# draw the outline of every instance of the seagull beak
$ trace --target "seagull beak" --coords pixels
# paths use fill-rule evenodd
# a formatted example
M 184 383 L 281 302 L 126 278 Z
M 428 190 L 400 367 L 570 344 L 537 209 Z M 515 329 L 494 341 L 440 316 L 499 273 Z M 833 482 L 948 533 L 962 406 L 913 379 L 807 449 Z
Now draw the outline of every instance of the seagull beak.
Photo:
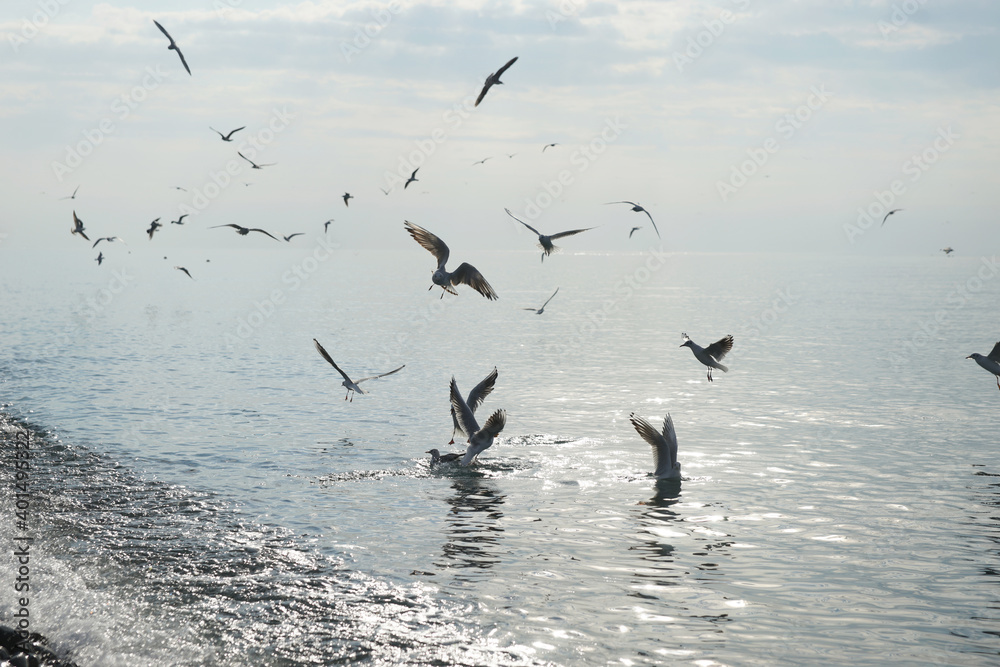
M 965 358 L 968 359 L 974 358 L 970 355 Z

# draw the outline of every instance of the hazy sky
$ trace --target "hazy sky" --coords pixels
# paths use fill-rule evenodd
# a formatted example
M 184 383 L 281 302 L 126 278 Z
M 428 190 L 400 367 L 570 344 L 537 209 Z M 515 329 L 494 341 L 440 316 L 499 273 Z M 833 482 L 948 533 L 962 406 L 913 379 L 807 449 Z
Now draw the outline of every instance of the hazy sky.
M 170 2 L 169 10 L 151 11 L 146 3 L 76 0 L 11 0 L 0 4 L 3 159 L 0 163 L 0 250 L 80 244 L 68 231 L 75 208 L 92 237 L 115 234 L 144 244 L 148 222 L 193 210 L 183 229 L 168 225 L 154 243 L 203 246 L 274 243 L 263 237 L 250 240 L 208 226 L 233 222 L 283 233 L 316 232 L 332 217 L 331 233 L 344 245 L 396 248 L 414 245 L 401 226 L 405 218 L 450 238 L 491 248 L 519 248 L 532 241 L 502 212 L 506 206 L 545 232 L 597 225 L 599 229 L 573 239 L 577 251 L 643 249 L 657 240 L 644 215 L 605 202 L 625 199 L 642 203 L 658 222 L 667 251 L 798 251 L 928 255 L 949 244 L 964 254 L 991 254 L 996 251 L 1000 121 L 1000 2 L 936 0 L 500 1 L 478 0 L 319 1 L 213 0 Z M 471 106 L 487 76 L 516 55 L 519 59 L 477 109 Z M 187 74 L 152 20 L 161 22 L 181 46 L 194 75 Z M 252 171 L 236 152 L 274 166 Z M 404 190 L 400 178 L 419 165 L 418 180 Z M 208 126 L 225 132 L 246 125 L 226 144 Z M 880 227 L 886 209 L 904 208 Z M 76 200 L 60 201 L 80 186 Z

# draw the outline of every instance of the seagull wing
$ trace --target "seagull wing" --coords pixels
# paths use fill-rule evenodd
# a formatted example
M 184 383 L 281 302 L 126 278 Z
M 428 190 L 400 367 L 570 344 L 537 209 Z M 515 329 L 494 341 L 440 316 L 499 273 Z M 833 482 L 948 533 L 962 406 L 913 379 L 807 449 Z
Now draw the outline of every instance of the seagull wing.
M 647 216 L 650 220 L 654 227 L 655 232 L 656 231 L 658 238 L 662 238 L 654 221 L 651 216 L 647 210 L 643 208 L 642 210 Z
M 107 240 L 111 240 L 104 237 L 97 239 L 92 246 L 92 248 L 96 248 L 97 245 L 102 241 Z
M 999 363 L 1000 363 L 1000 340 L 995 345 L 991 352 L 987 356 L 988 358 Z
M 732 335 L 727 335 L 727 336 L 708 346 L 704 351 L 711 356 L 717 361 L 721 361 L 731 349 L 734 341 Z
M 251 229 L 248 231 L 253 231 L 257 232 L 262 233 L 277 241 L 280 239 L 278 239 L 268 232 L 262 229 L 258 228 L 250 228 Z
M 467 404 L 474 413 L 482 403 L 492 392 L 498 376 L 497 368 L 494 368 L 491 373 L 472 389 L 467 398 Z
M 510 60 L 504 65 L 491 77 L 495 80 L 499 80 L 503 73 L 513 65 L 518 59 L 518 57 L 515 57 Z
M 473 412 L 467 403 L 462 397 L 457 385 L 455 378 L 453 376 L 450 386 L 450 402 L 456 418 L 461 428 L 466 434 L 470 436 L 480 430 L 478 423 L 476 420 Z
M 511 217 L 525 226 L 537 235 L 542 236 L 540 232 L 533 227 L 527 223 L 519 219 L 511 213 L 509 209 L 505 208 L 505 212 Z
M 607 205 L 620 203 L 623 203 L 628 204 L 632 206 L 639 206 L 635 203 L 630 201 L 624 200 L 620 201 L 608 202 L 604 204 Z
M 479 104 L 484 98 L 487 92 L 493 84 L 493 75 L 491 74 L 487 79 L 483 87 L 474 104 L 474 106 L 478 106 Z
M 630 421 L 639 435 L 652 447 L 654 463 L 654 474 L 658 475 L 672 468 L 670 460 L 670 444 L 661 432 L 659 432 L 645 419 L 632 413 L 630 417 Z
M 664 419 L 662 431 L 662 435 L 668 446 L 667 450 L 669 465 L 668 470 L 674 467 L 677 461 L 678 446 L 676 434 L 671 416 L 668 413 Z M 659 474 L 659 469 L 656 474 Z
M 179 48 L 175 45 L 173 50 L 177 53 L 185 69 L 190 76 L 192 74 L 190 69 L 183 54 Z
M 552 299 L 558 293 L 559 289 L 558 287 L 553 294 L 553 295 L 548 298 L 541 308 L 542 309 L 544 309 Z
M 229 224 L 224 224 L 220 225 L 212 226 L 209 228 L 231 227 L 237 229 L 243 229 L 241 226 L 233 223 L 227 223 Z M 163 225 L 158 225 L 161 226 Z
M 238 150 L 238 155 L 248 162 L 252 165 L 257 166 L 254 162 L 245 156 L 240 152 Z
M 567 231 L 558 233 L 550 236 L 552 240 L 574 235 L 582 232 L 587 231 L 594 228 L 587 228 L 581 229 Z
M 243 129 L 247 126 L 242 126 L 242 127 L 234 129 L 227 135 L 226 136 L 227 139 L 231 138 L 234 133 L 239 131 Z
M 155 20 L 153 20 L 154 23 L 158 28 L 169 40 L 171 45 L 174 45 L 175 43 L 173 39 L 163 26 Z
M 315 346 L 322 357 L 338 371 L 348 383 L 354 383 L 345 372 L 336 364 L 332 358 L 319 342 L 313 338 Z
M 495 438 L 505 428 L 506 422 L 506 414 L 504 410 L 500 409 L 492 414 L 487 420 L 482 429 L 491 433 Z
M 496 300 L 498 297 L 483 275 L 473 266 L 467 263 L 462 263 L 458 267 L 451 275 L 451 281 L 452 285 L 465 284 L 470 286 L 489 300 Z
M 294 233 L 283 238 L 287 241 L 288 241 L 296 236 L 300 235 L 304 235 L 304 233 Z
M 369 380 L 376 379 L 389 375 L 393 374 L 401 370 L 405 367 L 405 364 L 391 371 L 373 376 L 362 378 L 356 381 L 355 384 L 359 384 L 365 381 Z
M 448 260 L 450 253 L 448 246 L 437 236 L 425 229 L 409 221 L 405 221 L 404 225 L 412 237 L 424 248 L 433 254 L 438 261 L 439 268 L 443 268 Z

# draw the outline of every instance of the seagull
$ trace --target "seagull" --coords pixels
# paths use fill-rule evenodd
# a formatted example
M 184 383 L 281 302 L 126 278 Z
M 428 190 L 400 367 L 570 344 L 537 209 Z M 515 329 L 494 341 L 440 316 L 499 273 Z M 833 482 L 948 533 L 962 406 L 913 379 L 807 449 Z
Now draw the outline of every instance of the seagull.
M 473 414 L 479 406 L 493 390 L 498 374 L 495 366 L 491 373 L 472 389 L 468 395 L 466 402 Z M 467 436 L 471 435 L 465 431 L 459 422 L 455 409 L 452 406 L 451 413 L 453 424 L 452 440 L 447 444 L 454 444 L 456 432 Z
M 544 153 L 545 150 L 549 147 L 554 147 L 560 145 L 557 143 L 550 143 L 544 146 L 543 147 L 542 152 Z
M 104 259 L 103 253 L 101 252 L 100 251 L 98 256 L 95 260 L 98 264 L 100 266 Z
M 419 169 L 419 167 L 413 171 L 411 175 L 408 179 L 404 184 L 404 191 L 406 188 L 410 183 L 418 180 L 415 176 L 417 172 Z
M 965 358 L 969 359 L 974 359 L 981 367 L 997 376 L 997 381 L 998 389 L 1000 389 L 1000 341 L 998 341 L 992 350 L 988 355 L 984 356 L 975 352 Z
M 518 57 L 514 57 L 496 72 L 489 75 L 486 79 L 483 87 L 474 105 L 474 106 L 478 106 L 483 99 L 490 88 L 494 85 L 499 85 L 504 83 L 499 79 L 506 70 L 514 64 L 518 59 Z
M 84 231 L 84 226 L 82 221 L 77 216 L 74 209 L 73 214 L 74 226 L 71 230 L 71 233 L 75 235 L 78 234 L 88 241 L 90 240 L 86 235 Z
M 611 204 L 624 203 L 632 206 L 632 211 L 637 212 L 641 212 L 645 213 L 650 220 L 654 227 L 656 231 L 658 238 L 662 238 L 649 212 L 640 205 L 636 203 L 629 201 L 619 201 L 615 202 L 609 202 L 605 205 Z M 630 235 L 631 238 L 631 232 Z
M 187 276 L 193 280 L 193 277 L 185 267 L 179 266 L 178 266 L 173 267 L 177 270 L 181 271 L 187 275 Z
M 896 213 L 896 212 L 904 210 L 905 209 L 898 208 L 900 209 L 894 209 L 889 211 L 884 217 L 882 222 L 880 226 L 884 226 L 885 223 L 888 217 Z
M 492 158 L 490 157 L 488 157 L 473 163 L 472 166 L 485 163 L 488 160 Z
M 681 333 L 684 340 L 681 347 L 690 347 L 696 359 L 708 367 L 708 380 L 712 383 L 712 369 L 715 368 L 728 373 L 728 367 L 719 363 L 731 349 L 734 341 L 731 334 L 710 345 L 706 348 L 702 348 L 691 340 L 686 333 Z
M 111 242 L 118 241 L 126 245 L 127 245 L 120 237 L 114 236 L 109 237 L 105 237 L 99 238 L 93 243 L 92 248 L 96 247 L 100 242 L 105 241 Z
M 258 170 L 264 167 L 273 166 L 278 163 L 270 163 L 262 164 L 258 165 L 238 151 L 238 155 L 251 164 L 253 169 L 257 169 Z
M 431 466 L 442 463 L 451 463 L 460 459 L 465 453 L 449 453 L 441 454 L 436 448 L 427 451 L 426 453 L 431 454 Z
M 487 420 L 484 426 L 480 428 L 472 410 L 460 394 L 456 382 L 453 376 L 450 387 L 450 398 L 452 406 L 462 430 L 470 435 L 468 447 L 461 461 L 461 466 L 469 466 L 477 457 L 480 453 L 490 447 L 495 439 L 504 428 L 506 423 L 506 412 L 501 409 L 494 412 Z
M 210 228 L 227 227 L 231 227 L 236 230 L 238 234 L 246 236 L 252 231 L 262 233 L 277 241 L 279 240 L 268 232 L 259 228 L 248 228 L 237 225 L 233 223 L 214 226 Z
M 631 238 L 635 231 L 641 229 L 641 226 L 635 226 L 637 227 L 632 227 L 630 231 L 629 238 Z
M 380 187 L 379 186 L 380 191 L 382 191 L 384 195 L 388 195 L 390 193 L 391 189 L 389 190 L 384 189 Z
M 344 199 L 345 206 L 349 206 L 349 199 L 355 198 L 349 193 L 344 192 L 346 193 L 343 196 L 343 201 Z
M 327 233 L 329 225 L 335 220 L 331 219 L 324 223 L 324 233 Z
M 329 363 L 343 376 L 344 380 L 342 384 L 347 390 L 347 395 L 345 395 L 345 401 L 350 396 L 353 403 L 353 393 L 366 394 L 358 385 L 363 382 L 393 374 L 405 367 L 405 364 L 394 370 L 374 376 L 364 378 L 354 381 L 342 370 L 340 369 L 328 353 L 316 339 L 313 339 L 316 347 L 321 356 Z
M 158 222 L 160 219 L 159 217 L 151 222 L 150 227 L 146 230 L 148 234 L 150 240 L 152 240 L 154 233 L 163 226 L 163 225 Z
M 296 236 L 300 235 L 304 235 L 304 233 L 294 233 L 287 236 L 282 235 L 284 236 L 283 237 L 286 242 L 290 242 L 291 239 Z
M 162 25 L 155 20 L 153 20 L 154 23 L 163 34 L 169 39 L 170 43 L 167 48 L 170 50 L 174 50 L 180 58 L 183 65 L 187 72 L 191 75 L 191 71 L 182 53 L 174 40 Z
M 941 250 L 943 252 L 947 255 L 950 255 L 950 253 L 954 252 L 954 249 L 949 246 Z
M 517 153 L 512 153 L 514 154 L 505 154 L 507 155 L 509 159 L 514 157 Z
M 450 253 L 448 246 L 437 236 L 416 224 L 405 221 L 404 225 L 412 237 L 423 247 L 434 255 L 438 262 L 437 268 L 433 273 L 431 290 L 434 285 L 441 286 L 445 292 L 458 295 L 452 286 L 460 284 L 467 284 L 489 300 L 494 300 L 498 297 L 484 277 L 475 267 L 467 263 L 460 264 L 454 272 L 449 272 L 445 269 Z
M 589 228 L 566 231 L 551 235 L 543 235 L 534 228 L 525 222 L 520 220 L 513 215 L 509 209 L 504 208 L 508 215 L 522 224 L 538 236 L 538 246 L 544 251 L 541 257 L 542 261 L 548 256 L 559 249 L 552 243 L 553 240 L 577 234 L 594 228 Z
M 552 299 L 558 293 L 559 289 L 558 286 L 556 290 L 549 298 L 542 306 L 542 307 L 537 309 L 531 308 L 521 308 L 524 310 L 534 311 L 535 313 L 539 315 L 543 313 L 545 308 Z
M 70 199 L 75 199 L 77 192 L 78 191 L 80 186 L 77 186 L 72 195 L 65 197 L 60 198 L 61 200 Z
M 179 218 L 175 221 L 170 221 L 171 224 L 183 225 L 183 219 L 189 215 L 190 214 L 183 214 L 179 216 Z
M 246 126 L 241 127 L 233 130 L 227 134 L 223 134 L 223 133 L 210 126 L 210 130 L 211 129 L 220 135 L 221 139 L 226 142 L 231 142 L 233 138 L 231 138 L 234 133 L 246 128 Z
M 663 422 L 662 432 L 658 432 L 646 419 L 631 413 L 630 420 L 636 431 L 653 449 L 653 453 L 655 470 L 653 474 L 659 480 L 681 480 L 681 465 L 677 460 L 678 444 L 672 420 L 668 412 Z
M 169 186 L 172 187 L 174 189 L 175 189 L 186 192 L 188 191 L 184 188 L 179 186 Z

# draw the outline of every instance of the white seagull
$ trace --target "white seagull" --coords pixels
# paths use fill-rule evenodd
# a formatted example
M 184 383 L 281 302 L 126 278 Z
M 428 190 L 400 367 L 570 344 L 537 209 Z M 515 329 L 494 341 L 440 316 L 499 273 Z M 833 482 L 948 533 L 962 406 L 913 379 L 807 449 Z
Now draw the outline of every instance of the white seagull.
M 433 273 L 431 290 L 435 284 L 442 287 L 444 291 L 457 295 L 452 286 L 465 283 L 490 300 L 494 300 L 498 297 L 481 273 L 473 266 L 467 263 L 460 264 L 454 272 L 448 272 L 445 268 L 450 252 L 448 246 L 437 236 L 416 224 L 405 221 L 404 226 L 413 238 L 424 248 L 433 254 L 438 262 L 437 268 Z
M 1000 341 L 998 341 L 990 353 L 985 356 L 977 353 L 973 353 L 965 358 L 970 359 L 974 359 L 981 367 L 997 376 L 997 385 L 1000 390 Z
M 522 308 L 523 310 L 527 310 L 532 311 L 539 315 L 543 313 L 545 308 L 552 299 L 558 293 L 559 289 L 558 286 L 554 293 L 545 302 L 542 307 L 537 309 L 533 308 Z
M 636 431 L 653 449 L 653 453 L 655 469 L 653 475 L 660 480 L 681 480 L 681 465 L 677 460 L 678 444 L 672 420 L 668 412 L 663 423 L 662 432 L 658 432 L 648 421 L 643 418 L 631 413 L 630 420 Z
M 450 390 L 451 404 L 456 413 L 460 424 L 464 432 L 471 434 L 468 447 L 461 461 L 461 466 L 468 466 L 476 459 L 479 454 L 490 447 L 495 439 L 504 429 L 506 422 L 506 416 L 505 411 L 501 409 L 494 412 L 487 420 L 481 429 L 471 409 L 459 392 L 454 376 L 451 382 Z
M 690 347 L 696 359 L 708 367 L 708 380 L 712 383 L 712 370 L 713 368 L 728 372 L 728 367 L 719 363 L 731 349 L 734 341 L 731 334 L 710 345 L 706 348 L 702 348 L 691 340 L 686 333 L 681 333 L 684 340 L 681 347 Z
M 493 391 L 498 375 L 497 369 L 494 367 L 491 373 L 472 389 L 466 398 L 466 402 L 473 414 L 486 398 Z M 469 433 L 465 431 L 459 422 L 455 409 L 452 405 L 451 414 L 453 422 L 453 427 L 452 440 L 447 444 L 454 444 L 456 433 L 470 437 Z
M 354 381 L 341 369 L 337 365 L 332 358 L 317 340 L 313 339 L 316 347 L 321 356 L 329 363 L 343 376 L 344 380 L 342 384 L 347 390 L 347 395 L 345 395 L 345 401 L 350 396 L 353 403 L 353 392 L 364 394 L 366 393 L 357 385 L 368 380 L 380 378 L 397 372 L 406 366 L 404 365 L 391 371 L 377 375 L 364 378 Z
M 558 247 L 552 243 L 553 240 L 587 231 L 593 228 L 571 230 L 551 235 L 544 235 L 527 223 L 517 218 L 513 215 L 509 209 L 504 208 L 508 215 L 519 222 L 537 235 L 539 241 L 538 246 L 543 250 L 542 261 L 547 256 L 558 250 Z

